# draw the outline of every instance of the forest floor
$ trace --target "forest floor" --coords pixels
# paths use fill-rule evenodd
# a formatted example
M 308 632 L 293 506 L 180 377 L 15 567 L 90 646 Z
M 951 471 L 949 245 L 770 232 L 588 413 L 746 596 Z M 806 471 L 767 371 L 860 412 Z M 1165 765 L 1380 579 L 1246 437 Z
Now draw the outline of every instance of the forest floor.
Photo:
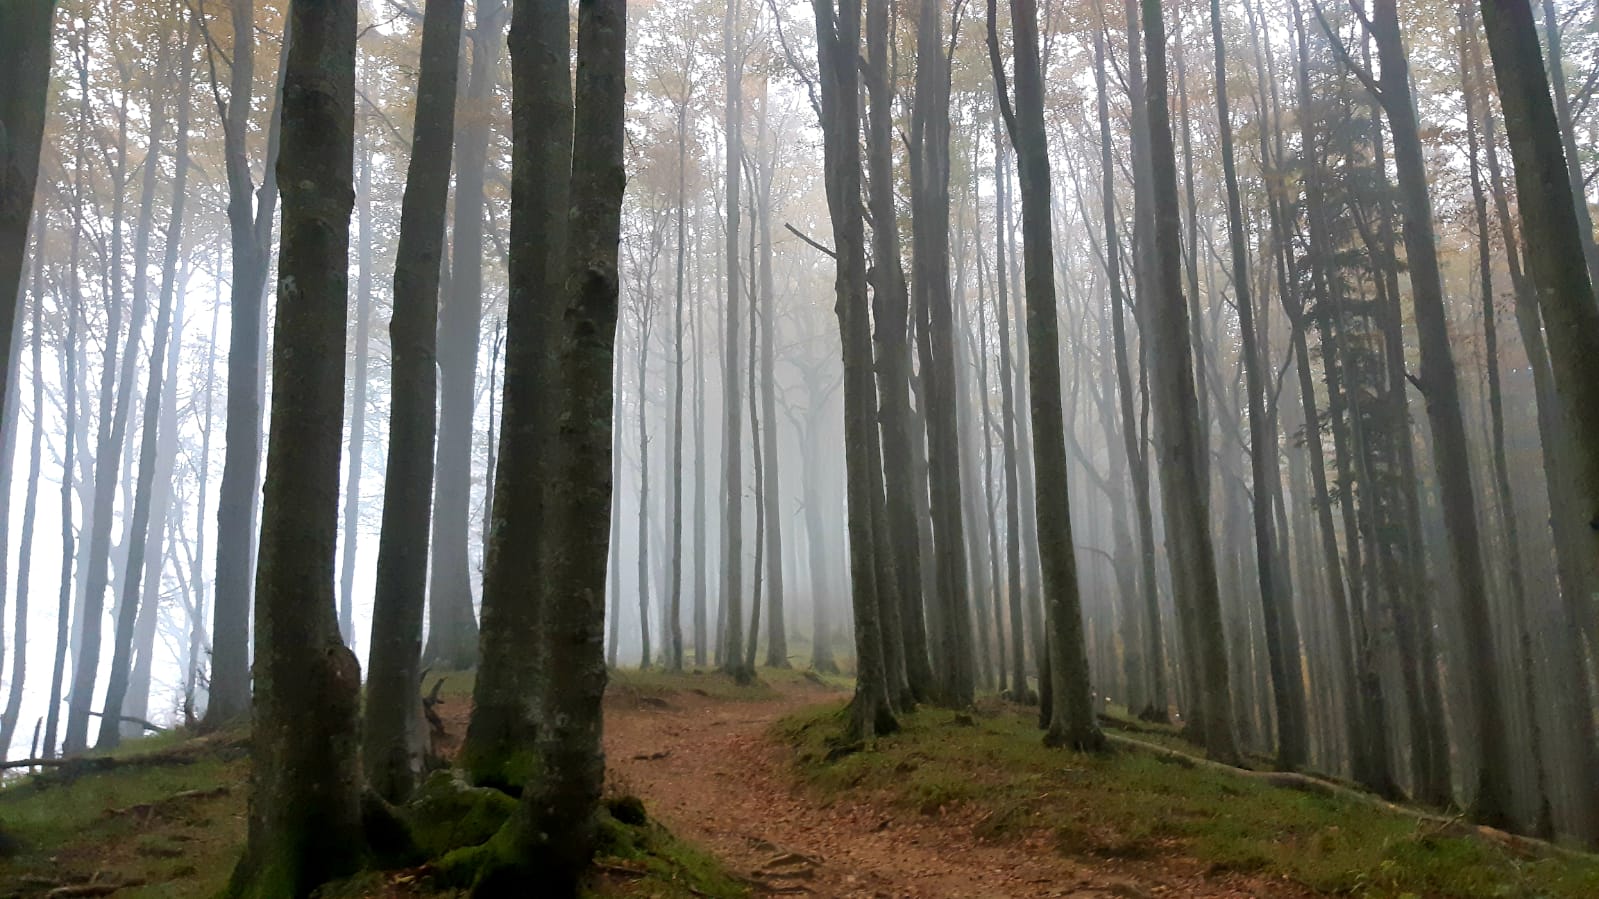
M 1599 896 L 1599 858 L 1531 853 L 1483 839 L 1463 826 L 1446 827 L 1343 799 L 1287 789 L 1153 755 L 1123 750 L 1100 758 L 1044 749 L 1025 709 L 987 698 L 968 714 L 928 709 L 901 717 L 902 730 L 860 751 L 839 741 L 849 684 L 803 672 L 765 671 L 748 687 L 713 673 L 617 672 L 606 699 L 607 796 L 641 798 L 651 823 L 624 829 L 598 862 L 593 899 L 733 899 L 784 895 L 825 899 L 962 899 L 1372 896 L 1398 899 Z M 210 897 L 224 884 L 243 839 L 249 761 L 245 733 L 192 737 L 173 733 L 131 742 L 108 770 L 91 761 L 0 789 L 0 820 L 21 846 L 0 864 L 0 899 Z M 372 873 L 324 891 L 324 899 L 435 899 L 425 871 Z M 448 675 L 440 708 L 450 742 L 464 734 L 470 706 L 470 675 Z M 1136 734 L 1169 749 L 1183 745 L 1171 733 Z

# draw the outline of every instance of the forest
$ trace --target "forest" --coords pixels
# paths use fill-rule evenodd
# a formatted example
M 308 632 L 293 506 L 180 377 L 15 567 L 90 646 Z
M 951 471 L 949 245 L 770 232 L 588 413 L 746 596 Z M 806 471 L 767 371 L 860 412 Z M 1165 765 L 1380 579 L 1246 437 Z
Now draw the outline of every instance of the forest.
M 0 897 L 690 897 L 1599 897 L 1599 2 L 1547 0 L 0 0 L 0 578 Z

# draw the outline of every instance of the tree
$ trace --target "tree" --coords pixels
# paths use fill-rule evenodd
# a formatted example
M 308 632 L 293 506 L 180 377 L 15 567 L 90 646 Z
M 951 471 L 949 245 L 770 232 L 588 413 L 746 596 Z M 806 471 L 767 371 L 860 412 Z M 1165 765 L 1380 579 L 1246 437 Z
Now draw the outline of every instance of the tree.
M 364 768 L 374 791 L 390 801 L 404 800 L 414 787 L 421 761 L 420 668 L 434 462 L 437 389 L 435 365 L 439 283 L 454 133 L 457 78 L 464 0 L 429 0 L 425 7 L 412 148 L 403 200 L 394 279 L 394 310 L 390 327 L 392 354 L 390 431 L 366 699 L 367 724 L 362 746 Z
M 1142 0 L 1143 44 L 1149 87 L 1147 110 L 1150 134 L 1155 265 L 1145 303 L 1146 336 L 1153 368 L 1152 389 L 1156 414 L 1158 457 L 1168 553 L 1172 559 L 1173 589 L 1179 600 L 1189 664 L 1196 668 L 1204 745 L 1212 759 L 1231 764 L 1241 759 L 1232 722 L 1232 693 L 1205 490 L 1204 440 L 1200 430 L 1194 381 L 1193 350 L 1189 335 L 1189 312 L 1181 284 L 1179 221 L 1175 158 L 1168 108 L 1164 18 L 1159 0 Z
M 548 440 L 550 477 L 544 497 L 548 526 L 539 545 L 546 584 L 541 656 L 545 669 L 536 696 L 540 725 L 533 748 L 538 758 L 538 776 L 527 783 L 518 810 L 497 839 L 507 850 L 477 883 L 477 896 L 522 896 L 534 876 L 551 895 L 576 895 L 578 878 L 591 859 L 599 835 L 596 818 L 604 775 L 601 702 L 606 681 L 603 653 L 604 589 L 611 496 L 612 381 L 619 292 L 617 258 L 624 182 L 624 100 L 626 80 L 626 0 L 582 0 L 579 9 L 575 125 L 571 144 L 570 229 L 565 260 L 565 289 L 558 293 L 561 325 L 551 341 L 548 392 L 550 410 L 561 423 Z M 526 70 L 513 70 L 513 88 L 542 86 L 550 96 L 565 95 L 564 54 L 552 80 L 529 83 Z M 513 36 L 532 23 L 520 4 L 513 15 Z M 528 158 L 526 145 L 517 143 L 512 178 Z M 513 43 L 513 66 L 522 66 L 524 45 Z M 565 15 L 566 5 L 551 3 L 545 13 Z M 520 131 L 519 138 L 533 139 L 535 132 Z
M 1571 516 L 1573 529 L 1584 534 L 1581 561 L 1587 586 L 1599 582 L 1599 486 L 1599 409 L 1599 385 L 1592 376 L 1593 359 L 1599 358 L 1599 312 L 1584 261 L 1576 209 L 1578 201 L 1565 177 L 1566 163 L 1555 112 L 1540 57 L 1538 38 L 1530 6 L 1521 0 L 1482 0 L 1482 15 L 1511 149 L 1528 275 L 1542 315 L 1563 425 L 1576 448 L 1563 490 L 1576 499 L 1571 505 L 1554 502 L 1557 516 Z M 1579 592 L 1569 599 L 1592 639 L 1595 633 L 1592 599 Z
M 262 183 L 257 193 L 249 167 L 248 133 L 251 120 L 256 26 L 254 0 L 229 0 L 234 40 L 228 56 L 231 61 L 230 87 L 225 104 L 217 94 L 224 135 L 224 157 L 228 187 L 227 213 L 232 251 L 225 449 L 217 518 L 212 667 L 206 722 L 217 727 L 241 717 L 249 707 L 249 632 L 255 501 L 260 482 L 261 399 L 260 392 L 263 296 L 267 276 L 270 239 L 278 202 L 277 163 L 280 124 L 276 101 L 269 122 Z M 292 16 L 282 40 L 285 52 L 291 43 Z M 210 40 L 207 49 L 221 55 Z
M 282 236 L 273 365 L 272 415 L 263 500 L 255 623 L 256 653 L 252 751 L 253 773 L 246 848 L 229 884 L 229 895 L 273 899 L 304 896 L 323 883 L 356 870 L 365 849 L 358 791 L 360 665 L 339 637 L 334 591 L 338 485 L 342 437 L 350 216 L 353 208 L 354 88 L 357 4 L 352 0 L 295 0 L 289 10 L 292 40 L 284 69 L 281 172 Z
M 1220 151 L 1226 189 L 1227 215 L 1234 288 L 1245 372 L 1250 439 L 1251 499 L 1256 559 L 1278 730 L 1277 762 L 1280 768 L 1290 770 L 1303 766 L 1307 760 L 1308 738 L 1298 631 L 1291 595 L 1284 590 L 1277 564 L 1277 539 L 1272 518 L 1269 455 L 1277 455 L 1276 433 L 1270 429 L 1265 410 L 1265 381 L 1254 318 L 1254 303 L 1250 286 L 1248 249 L 1235 160 L 1228 98 L 1225 43 L 1223 38 L 1220 0 L 1211 0 L 1210 18 L 1215 57 L 1215 88 L 1220 136 Z
M 943 6 L 935 0 L 922 0 L 917 19 L 917 76 L 911 127 L 913 285 L 922 385 L 921 408 L 926 420 L 929 511 L 932 525 L 936 594 L 927 600 L 938 606 L 935 654 L 938 702 L 953 707 L 969 706 L 974 694 L 973 639 L 966 622 L 970 604 L 964 527 L 962 522 L 953 301 L 949 283 L 950 63 L 942 32 Z M 890 463 L 888 471 L 904 467 Z
M 429 614 L 429 637 L 424 656 L 430 663 L 464 671 L 477 660 L 479 630 L 472 616 L 471 572 L 467 552 L 471 478 L 472 415 L 477 357 L 483 306 L 483 269 L 485 182 L 490 171 L 488 151 L 497 104 L 495 92 L 506 19 L 504 0 L 476 0 L 473 27 L 468 33 L 471 61 L 456 140 L 456 176 L 450 288 L 441 301 L 438 338 L 440 411 L 437 450 Z M 493 491 L 486 491 L 486 505 L 492 506 Z
M 861 206 L 860 87 L 861 5 L 857 0 L 812 0 L 816 28 L 820 91 L 819 115 L 824 137 L 824 164 L 827 198 L 835 245 L 835 312 L 839 320 L 844 370 L 846 497 L 851 596 L 855 627 L 857 678 L 848 731 L 858 740 L 891 732 L 899 727 L 891 706 L 890 686 L 883 655 L 873 515 L 875 504 L 873 467 L 882 464 L 870 451 L 869 431 L 875 427 L 876 411 L 867 289 L 864 225 Z
M 49 78 L 54 0 L 17 0 L 0 11 L 0 81 L 9 86 L 0 97 L 0 346 L 6 347 L 7 358 L 0 360 L 0 422 L 15 415 L 9 406 L 9 382 L 15 364 L 10 350 L 17 306 L 11 301 L 20 294 L 45 118 Z
M 722 614 L 726 620 L 724 643 L 718 648 L 722 668 L 742 682 L 754 674 L 744 670 L 742 613 L 743 509 L 739 344 L 741 279 L 739 255 L 741 166 L 743 157 L 742 136 L 742 22 L 739 0 L 728 0 L 723 23 L 724 81 L 725 98 L 723 123 L 725 152 L 724 184 L 725 244 L 725 320 L 722 382 L 723 396 L 722 451 L 722 557 L 723 561 Z
M 1045 650 L 1048 662 L 1039 662 L 1051 680 L 1045 744 L 1096 752 L 1106 745 L 1093 706 L 1067 490 L 1065 425 L 1062 407 L 1058 325 L 1055 292 L 1048 148 L 1043 109 L 1043 67 L 1039 57 L 1037 10 L 1034 0 L 1011 0 L 1015 100 L 1013 109 L 1005 78 L 997 30 L 996 1 L 988 0 L 989 49 L 1002 116 L 1016 156 L 1023 203 L 1023 238 L 1030 390 L 1034 464 L 1041 482 L 1060 492 L 1057 500 L 1035 501 L 1041 553 L 1046 613 Z
M 531 773 L 536 732 L 533 701 L 543 663 L 539 638 L 546 580 L 541 542 L 546 534 L 543 493 L 549 481 L 543 460 L 553 415 L 543 388 L 549 375 L 549 343 L 560 314 L 555 298 L 562 290 L 570 175 L 573 157 L 569 19 L 566 2 L 548 0 L 513 7 L 509 44 L 512 75 L 512 208 L 502 421 L 489 544 L 485 558 L 478 673 L 474 681 L 473 710 L 460 758 L 472 781 L 508 789 L 520 787 Z

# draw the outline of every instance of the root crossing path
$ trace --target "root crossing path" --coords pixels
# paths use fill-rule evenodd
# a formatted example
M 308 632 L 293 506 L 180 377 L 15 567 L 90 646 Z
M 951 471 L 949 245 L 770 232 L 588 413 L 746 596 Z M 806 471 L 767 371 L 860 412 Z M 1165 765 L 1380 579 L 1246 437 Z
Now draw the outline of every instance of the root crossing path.
M 612 788 L 641 796 L 649 813 L 665 823 L 675 835 L 714 853 L 733 871 L 746 879 L 757 896 L 781 895 L 833 899 L 1019 899 L 1023 897 L 1223 897 L 1305 895 L 1297 890 L 1281 891 L 1224 875 L 1212 876 L 1191 859 L 1161 859 L 1124 865 L 1110 860 L 1066 858 L 1056 851 L 1047 832 L 1020 842 L 983 842 L 973 834 L 973 816 L 954 811 L 934 816 L 891 804 L 886 796 L 856 795 L 828 800 L 794 781 L 789 750 L 771 737 L 772 725 L 786 715 L 813 704 L 839 701 L 845 694 L 809 683 L 776 686 L 776 696 L 753 701 L 728 701 L 691 690 L 662 697 L 614 692 L 607 703 L 606 742 Z

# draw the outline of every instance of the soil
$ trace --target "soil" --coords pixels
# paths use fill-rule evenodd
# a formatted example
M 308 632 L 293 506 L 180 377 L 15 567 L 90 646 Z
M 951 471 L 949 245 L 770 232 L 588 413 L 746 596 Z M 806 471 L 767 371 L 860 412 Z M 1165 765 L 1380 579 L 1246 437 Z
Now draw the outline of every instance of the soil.
M 884 795 L 855 795 L 830 800 L 796 783 L 789 751 L 770 736 L 774 722 L 810 704 L 839 701 L 844 695 L 830 688 L 804 683 L 777 687 L 777 697 L 758 701 L 728 701 L 685 691 L 666 698 L 615 696 L 607 704 L 606 743 L 612 790 L 642 797 L 648 810 L 679 837 L 707 849 L 749 882 L 755 894 L 840 899 L 1014 899 L 1048 897 L 1295 897 L 1311 895 L 1297 885 L 1234 872 L 1213 872 L 1194 859 L 1163 857 L 1132 861 L 1069 858 L 1058 852 L 1049 833 L 1038 833 L 1021 841 L 985 842 L 973 834 L 978 815 L 962 808 L 927 814 L 895 805 Z

